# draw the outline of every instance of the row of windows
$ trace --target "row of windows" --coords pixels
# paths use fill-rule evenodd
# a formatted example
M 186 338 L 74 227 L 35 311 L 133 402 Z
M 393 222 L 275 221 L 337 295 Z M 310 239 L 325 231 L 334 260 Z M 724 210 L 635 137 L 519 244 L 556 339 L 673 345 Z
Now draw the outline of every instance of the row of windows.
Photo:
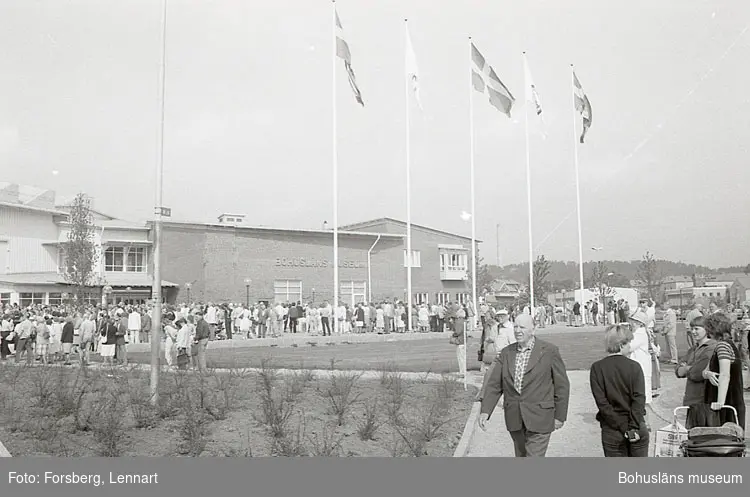
M 303 298 L 302 280 L 276 280 L 274 283 L 274 301 L 282 303 L 287 302 L 301 302 Z M 357 303 L 366 301 L 366 282 L 362 281 L 346 281 L 340 282 L 339 297 L 341 301 L 353 305 Z M 314 295 L 310 293 L 309 297 L 314 299 Z
M 468 254 L 462 253 L 454 253 L 442 252 L 440 255 L 440 271 L 467 271 L 468 267 Z M 411 267 L 416 268 L 421 268 L 421 253 L 417 250 L 412 250 Z M 406 249 L 403 252 L 404 267 L 409 267 L 409 262 Z
M 142 273 L 147 271 L 147 248 L 143 247 L 123 247 L 110 247 L 105 250 L 104 255 L 104 261 L 105 271 L 110 272 L 137 272 Z M 66 265 L 66 260 L 64 248 L 60 248 L 58 255 L 58 271 L 63 272 Z
M 307 294 L 303 299 L 302 281 L 298 280 L 276 280 L 274 283 L 274 301 L 283 303 L 286 302 L 296 302 L 306 300 Z M 346 281 L 340 283 L 340 288 L 339 297 L 341 301 L 354 305 L 357 303 L 367 301 L 366 282 L 362 281 Z M 457 292 L 453 300 L 449 292 L 437 292 L 435 296 L 434 302 L 444 305 L 451 301 L 456 301 L 462 304 L 468 303 L 471 299 L 471 294 L 464 292 Z M 427 304 L 431 304 L 430 294 L 426 292 L 414 294 L 414 302 L 418 305 Z M 311 294 L 312 300 L 315 296 Z
M 147 249 L 144 247 L 110 247 L 105 250 L 105 271 L 110 272 L 146 272 L 147 264 Z
M 19 305 L 22 307 L 38 304 L 55 305 L 61 305 L 63 302 L 63 294 L 50 292 L 51 293 L 39 292 L 24 292 L 19 294 Z M 86 303 L 94 305 L 100 303 L 100 297 L 96 294 L 86 294 L 83 299 Z M 11 299 L 11 293 L 2 293 L 0 296 L 0 303 L 9 303 Z
M 415 303 L 419 305 L 435 303 L 444 305 L 451 301 L 451 294 L 447 292 L 439 292 L 435 294 L 435 298 L 433 302 L 430 301 L 430 296 L 427 292 L 415 294 Z M 464 304 L 468 303 L 471 299 L 471 295 L 468 293 L 460 292 L 455 294 L 455 301 Z

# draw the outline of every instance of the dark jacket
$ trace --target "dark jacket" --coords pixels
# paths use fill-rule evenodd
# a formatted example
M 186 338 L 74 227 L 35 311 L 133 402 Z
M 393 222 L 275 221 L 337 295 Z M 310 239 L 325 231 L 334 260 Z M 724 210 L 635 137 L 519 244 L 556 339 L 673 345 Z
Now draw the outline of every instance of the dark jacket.
M 210 328 L 208 323 L 203 319 L 202 319 L 197 322 L 196 329 L 195 340 L 209 339 L 210 335 Z
M 624 435 L 629 430 L 636 430 L 640 436 L 645 438 L 648 434 L 648 430 L 645 420 L 645 382 L 642 369 L 639 363 L 621 355 L 613 355 L 597 361 L 591 366 L 590 375 L 590 382 L 592 394 L 598 407 L 597 420 L 603 428 L 607 427 Z
M 507 346 L 497 355 L 481 406 L 481 413 L 486 413 L 491 416 L 501 396 L 505 396 L 503 407 L 508 431 L 520 431 L 524 427 L 530 431 L 540 433 L 552 433 L 555 419 L 563 422 L 567 420 L 570 386 L 564 363 L 556 346 L 537 338 L 524 375 L 522 393 L 517 392 L 514 386 L 515 363 L 518 350 L 516 345 Z

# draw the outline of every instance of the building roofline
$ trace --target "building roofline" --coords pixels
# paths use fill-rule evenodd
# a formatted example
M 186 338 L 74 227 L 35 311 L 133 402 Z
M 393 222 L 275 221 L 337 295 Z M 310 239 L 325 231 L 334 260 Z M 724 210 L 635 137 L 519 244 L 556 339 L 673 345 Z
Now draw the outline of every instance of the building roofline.
M 333 230 L 295 229 L 271 227 L 240 225 L 217 223 L 206 223 L 178 221 L 162 221 L 162 226 L 188 227 L 191 228 L 204 228 L 230 230 L 240 230 L 264 232 L 286 232 L 298 234 L 302 234 L 333 235 Z M 339 231 L 339 236 L 344 235 L 350 236 L 381 237 L 397 239 L 403 239 L 406 235 L 396 234 L 388 234 L 358 231 Z M 147 222 L 149 226 L 154 222 L 152 221 Z
M 374 219 L 342 226 L 339 227 L 340 230 L 354 230 L 361 227 L 364 227 L 382 222 L 393 222 L 401 225 L 406 226 L 406 222 L 394 218 L 386 217 Z M 418 224 L 411 223 L 411 227 L 420 229 L 436 233 L 450 236 L 467 240 L 471 240 L 471 238 L 446 231 L 433 228 Z M 475 238 L 475 242 L 479 243 L 482 241 Z
M 33 211 L 51 214 L 56 215 L 63 215 L 67 216 L 69 214 L 67 212 L 50 209 L 23 204 L 19 203 L 7 202 L 0 201 L 0 206 L 4 207 L 17 208 L 17 209 Z

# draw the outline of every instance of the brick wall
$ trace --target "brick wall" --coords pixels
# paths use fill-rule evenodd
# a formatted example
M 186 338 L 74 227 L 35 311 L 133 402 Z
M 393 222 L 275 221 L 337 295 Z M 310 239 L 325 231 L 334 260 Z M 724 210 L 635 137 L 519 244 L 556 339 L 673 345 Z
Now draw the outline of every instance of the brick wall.
M 183 283 L 194 280 L 190 296 L 195 300 L 245 302 L 247 290 L 244 281 L 248 276 L 252 281 L 249 292 L 249 301 L 274 298 L 274 280 L 302 280 L 302 299 L 311 299 L 314 287 L 316 301 L 333 300 L 332 235 L 276 231 L 272 232 L 227 228 L 164 226 L 162 236 L 162 278 L 180 284 L 182 288 L 176 298 L 179 302 L 187 298 Z M 402 288 L 402 244 L 400 240 L 381 239 L 372 255 L 373 292 L 394 294 L 394 289 Z M 367 282 L 367 252 L 377 237 L 353 236 L 339 236 L 339 282 L 350 281 Z
M 274 299 L 274 280 L 302 280 L 302 299 L 309 301 L 315 288 L 315 302 L 333 301 L 332 235 L 287 231 L 268 231 L 237 228 L 165 223 L 162 234 L 162 278 L 180 285 L 179 291 L 169 295 L 170 301 L 183 301 L 187 299 L 185 283 L 192 282 L 191 294 L 192 300 L 223 302 L 246 302 L 245 278 L 251 278 L 249 296 L 251 302 L 263 299 Z M 470 242 L 463 238 L 412 227 L 412 249 L 420 251 L 421 267 L 412 269 L 412 284 L 413 294 L 428 292 L 431 303 L 438 292 L 449 292 L 452 301 L 458 292 L 470 293 L 471 289 L 467 281 L 444 281 L 440 280 L 439 244 L 460 244 L 470 250 Z M 407 271 L 403 264 L 403 252 L 406 247 L 406 240 L 381 238 L 373 250 L 371 259 L 372 293 L 369 299 L 404 298 Z M 339 269 L 339 281 L 368 282 L 367 251 L 376 240 L 376 236 L 352 236 L 339 233 L 339 259 L 343 264 Z M 367 230 L 405 234 L 405 229 L 397 224 L 388 223 Z

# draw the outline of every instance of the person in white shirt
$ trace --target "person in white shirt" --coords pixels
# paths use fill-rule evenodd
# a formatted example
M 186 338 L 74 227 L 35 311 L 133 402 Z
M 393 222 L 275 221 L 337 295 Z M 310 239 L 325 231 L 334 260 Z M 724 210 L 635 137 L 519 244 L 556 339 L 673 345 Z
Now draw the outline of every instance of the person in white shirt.
M 271 332 L 273 336 L 279 336 L 283 333 L 284 329 L 284 317 L 285 307 L 281 303 L 277 303 L 273 310 L 272 321 L 271 325 L 272 327 Z
M 218 328 L 217 310 L 213 303 L 209 302 L 206 310 L 205 319 L 209 327 L 209 341 L 214 341 L 215 339 Z
M 330 321 L 332 316 L 333 311 L 331 305 L 326 300 L 323 305 L 320 309 L 320 311 L 322 334 L 324 336 L 326 336 L 326 332 L 331 337 L 331 325 Z
M 135 308 L 130 308 L 128 318 L 128 332 L 130 339 L 130 343 L 140 343 L 140 336 L 139 336 L 141 328 L 141 316 Z
M 334 332 L 341 334 L 346 333 L 349 331 L 346 320 L 346 308 L 342 302 L 337 309 L 337 319 L 338 325 Z
M 654 334 L 656 313 L 656 303 L 651 299 L 641 299 L 639 302 L 640 309 L 645 312 L 647 319 L 646 327 L 649 340 L 649 350 L 651 354 L 652 362 L 652 378 L 651 385 L 654 397 L 659 396 L 658 390 L 660 389 L 660 361 L 659 363 L 660 350 Z

